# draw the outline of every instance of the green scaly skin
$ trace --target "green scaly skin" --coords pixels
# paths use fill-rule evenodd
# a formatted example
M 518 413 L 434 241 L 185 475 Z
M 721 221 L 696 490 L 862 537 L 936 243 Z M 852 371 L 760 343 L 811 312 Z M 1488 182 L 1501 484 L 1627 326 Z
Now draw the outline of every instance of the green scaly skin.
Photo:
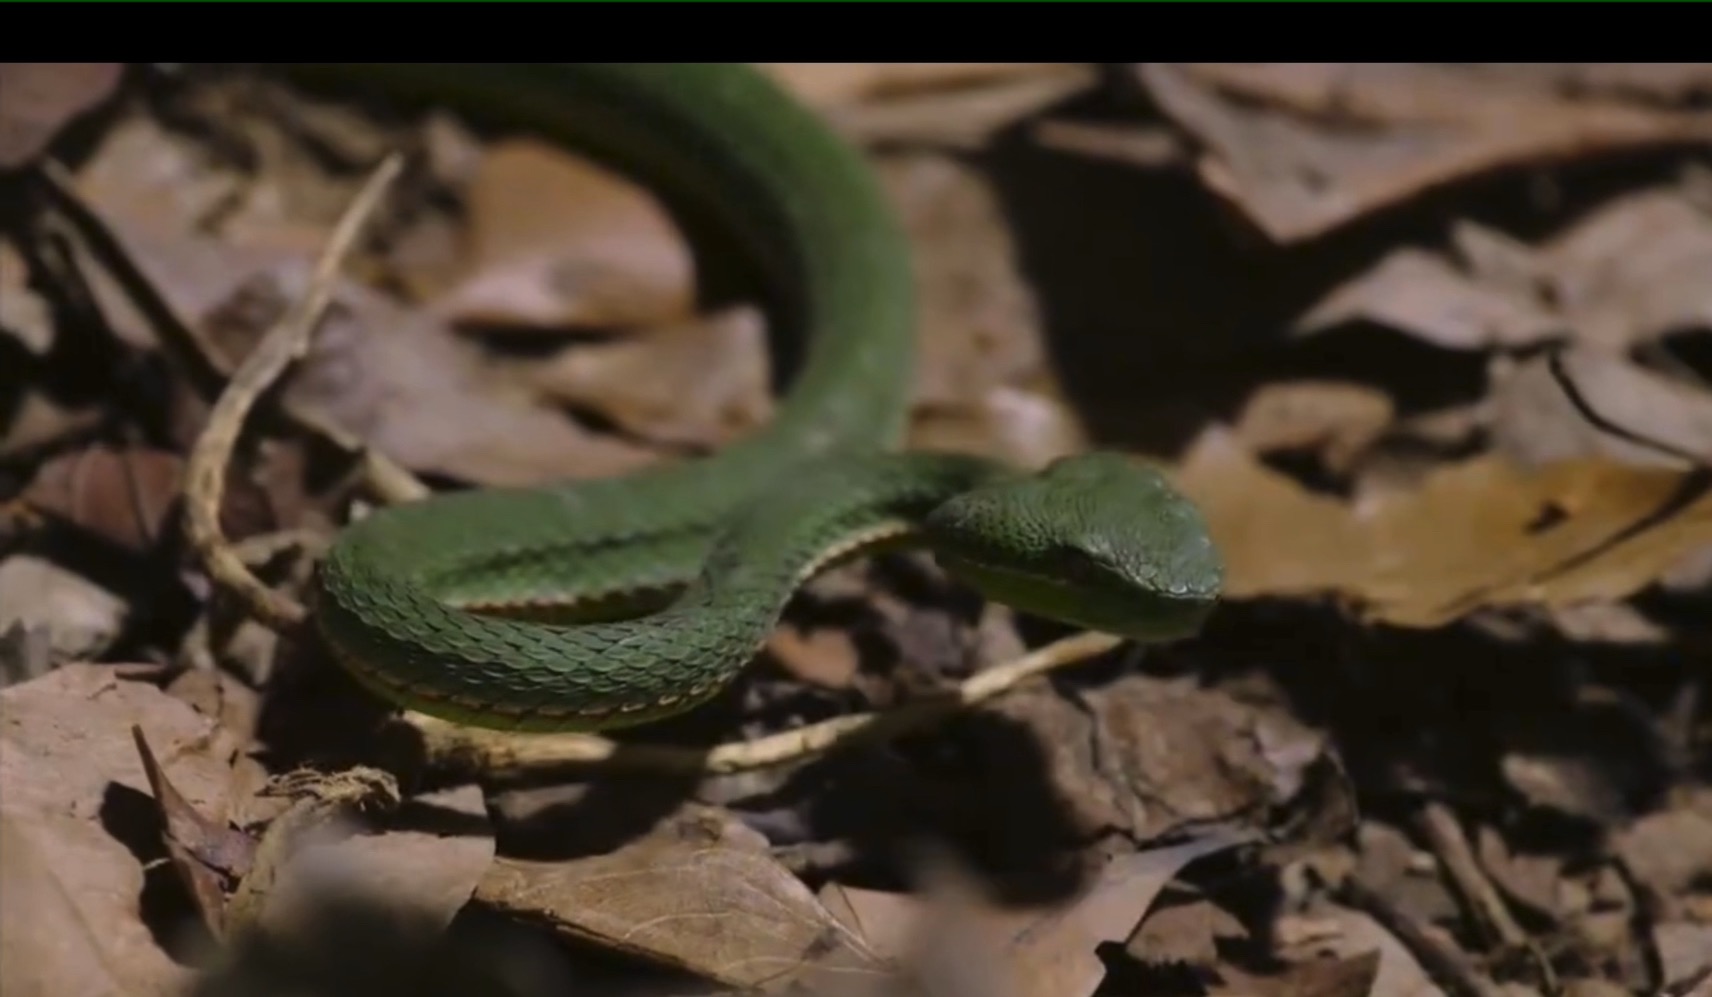
M 1149 641 L 1193 633 L 1217 599 L 1223 570 L 1198 511 L 1152 470 L 1108 453 L 1073 457 L 1031 476 L 978 456 L 898 452 L 912 379 L 914 306 L 906 243 L 861 157 L 759 74 L 735 65 L 553 65 L 315 65 L 293 69 L 303 79 L 441 103 L 489 124 L 525 130 L 589 151 L 651 183 L 687 219 L 738 240 L 769 281 L 774 317 L 805 347 L 796 379 L 768 429 L 714 456 L 624 478 L 517 489 L 460 492 L 378 512 L 344 531 L 320 572 L 316 619 L 332 654 L 368 687 L 399 705 L 470 725 L 532 731 L 604 729 L 680 713 L 715 694 L 754 657 L 796 587 L 826 564 L 883 542 L 923 541 L 949 569 L 988 596 L 1044 616 Z M 618 599 L 675 592 L 665 609 L 636 619 L 550 626 L 476 611 Z

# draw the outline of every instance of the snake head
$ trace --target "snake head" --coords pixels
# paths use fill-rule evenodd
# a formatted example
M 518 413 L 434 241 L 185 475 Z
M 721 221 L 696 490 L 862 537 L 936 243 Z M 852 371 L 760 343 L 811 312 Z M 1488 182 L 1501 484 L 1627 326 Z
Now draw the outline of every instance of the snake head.
M 1216 602 L 1223 584 L 1223 565 L 1200 512 L 1156 470 L 1117 454 L 1095 453 L 1064 458 L 1035 474 L 996 481 L 952 498 L 929 514 L 923 526 L 937 559 L 944 568 L 988 597 L 1027 612 L 1103 632 L 1152 642 L 1186 636 L 1198 630 Z

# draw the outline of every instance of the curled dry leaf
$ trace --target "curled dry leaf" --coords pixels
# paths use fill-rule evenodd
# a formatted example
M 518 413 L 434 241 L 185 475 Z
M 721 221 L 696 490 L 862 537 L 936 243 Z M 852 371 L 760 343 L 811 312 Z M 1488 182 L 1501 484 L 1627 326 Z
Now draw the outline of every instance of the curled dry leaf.
M 224 887 L 229 878 L 235 880 L 247 872 L 255 855 L 255 842 L 247 835 L 200 813 L 178 790 L 159 763 L 140 728 L 133 727 L 132 732 L 161 822 L 164 842 L 180 880 L 190 895 L 206 925 L 215 937 L 222 937 L 225 927 L 225 904 Z
M 544 328 L 637 326 L 682 320 L 690 313 L 695 293 L 694 263 L 689 246 L 663 206 L 644 188 L 605 168 L 536 140 L 519 139 L 496 144 L 483 158 L 467 194 L 471 243 L 466 274 L 431 306 L 437 315 L 456 322 Z
M 225 820 L 235 743 L 210 720 L 147 684 L 118 680 L 109 668 L 74 664 L 0 693 L 0 876 L 6 887 L 0 894 L 0 991 L 19 997 L 177 995 L 189 972 L 162 949 L 158 938 L 169 937 L 174 924 L 158 935 L 142 919 L 143 859 L 160 849 L 149 783 L 131 735 L 133 725 L 142 729 L 162 760 L 163 771 L 193 808 L 213 821 Z
M 556 863 L 500 858 L 483 878 L 476 895 L 483 903 L 577 938 L 734 987 L 781 987 L 793 981 L 850 983 L 867 978 L 880 979 L 888 970 L 863 941 L 822 906 L 800 881 L 770 857 L 758 837 L 719 812 L 695 809 L 665 824 L 646 837 L 610 854 Z
M 116 88 L 123 74 L 123 63 L 0 63 L 0 171 L 14 170 L 35 160 L 68 123 L 106 101 Z
M 1712 543 L 1712 493 L 1681 472 L 1584 459 L 1529 471 L 1490 455 L 1435 471 L 1415 491 L 1371 496 L 1352 505 L 1310 494 L 1289 478 L 1260 464 L 1227 434 L 1213 431 L 1198 441 L 1178 473 L 1178 485 L 1202 507 L 1226 560 L 1228 597 L 1339 595 L 1357 606 L 1366 618 L 1408 627 L 1436 627 L 1483 607 L 1566 605 L 1623 599 L 1654 582 L 1692 553 Z
M 1160 107 L 1208 149 L 1198 168 L 1205 184 L 1238 206 L 1275 241 L 1286 243 L 1312 238 L 1435 187 L 1498 169 L 1712 139 L 1712 114 L 1565 90 L 1561 76 L 1518 74 L 1494 66 L 1406 64 L 1143 64 L 1138 75 Z

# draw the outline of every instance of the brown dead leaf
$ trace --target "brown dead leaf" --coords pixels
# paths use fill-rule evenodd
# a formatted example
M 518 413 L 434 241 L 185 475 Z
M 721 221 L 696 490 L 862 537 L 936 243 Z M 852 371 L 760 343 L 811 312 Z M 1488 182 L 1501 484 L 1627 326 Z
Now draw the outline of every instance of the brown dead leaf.
M 1313 769 L 1327 751 L 1324 741 L 1282 712 L 1261 710 L 1218 692 L 1131 674 L 1069 702 L 1048 686 L 1029 687 L 1006 698 L 991 709 L 1027 727 L 1046 756 L 1051 780 L 1077 829 L 1090 838 L 1116 833 L 1138 842 L 1153 841 L 1201 824 L 1258 821 L 1297 798 L 1314 778 Z
M 1119 162 L 1152 170 L 1176 167 L 1189 161 L 1189 154 L 1179 133 L 1161 126 L 1098 123 L 1066 120 L 1049 120 L 1038 123 L 1030 135 L 1041 147 L 1060 152 Z
M 285 937 L 312 931 L 306 920 L 314 919 L 330 900 L 356 897 L 413 914 L 443 928 L 465 906 L 494 861 L 495 845 L 480 787 L 467 785 L 428 793 L 409 800 L 381 826 L 371 831 L 338 823 L 310 831 L 285 843 L 286 853 L 278 856 L 263 850 L 251 875 L 264 877 L 268 886 L 255 894 L 256 904 L 238 915 L 270 934 Z M 262 869 L 263 861 L 278 862 L 274 868 Z
M 0 237 L 0 334 L 21 344 L 28 353 L 40 357 L 51 348 L 55 334 L 52 311 L 46 301 L 30 287 L 31 272 L 27 261 L 10 239 Z
M 1368 997 L 1375 994 L 1381 955 L 1377 951 L 1346 958 L 1332 957 L 1309 960 L 1288 964 L 1275 974 L 1254 975 L 1232 966 L 1222 967 L 1223 985 L 1209 988 L 1210 996 L 1239 995 L 1243 997 Z
M 1493 442 L 1499 450 L 1523 464 L 1538 465 L 1580 457 L 1601 456 L 1628 464 L 1682 467 L 1683 461 L 1656 448 L 1629 441 L 1590 422 L 1554 376 L 1547 357 L 1534 357 L 1495 373 L 1491 394 Z M 1712 455 L 1712 391 L 1679 377 L 1664 376 L 1633 363 L 1620 354 L 1594 347 L 1571 346 L 1559 356 L 1563 369 L 1588 406 L 1603 419 L 1643 438 L 1683 453 Z
M 820 628 L 805 632 L 789 626 L 777 628 L 770 636 L 766 646 L 768 653 L 787 674 L 800 681 L 831 689 L 850 688 L 857 678 L 861 662 L 861 654 L 850 634 L 840 628 Z
M 176 788 L 161 767 L 140 728 L 132 727 L 132 733 L 163 828 L 163 838 L 180 881 L 191 896 L 206 925 L 216 937 L 222 937 L 225 927 L 225 885 L 228 879 L 235 880 L 247 872 L 255 854 L 255 842 L 247 835 L 230 827 L 223 821 L 211 820 L 200 813 Z
M 237 170 L 211 162 L 206 154 L 149 116 L 128 117 L 104 134 L 95 152 L 77 169 L 76 186 L 86 203 L 110 224 L 124 228 L 124 234 L 143 230 L 159 237 L 181 237 L 204 227 L 217 215 L 241 199 L 248 179 Z M 304 246 L 302 251 L 314 253 L 315 246 Z M 127 330 L 122 326 L 115 329 L 123 335 Z
M 107 100 L 119 84 L 124 68 L 122 63 L 0 63 L 0 171 L 16 169 L 34 160 L 69 123 Z
M 1556 855 L 1514 852 L 1497 830 L 1489 826 L 1481 826 L 1476 842 L 1477 853 L 1481 868 L 1509 901 L 1521 905 L 1537 916 L 1554 919 L 1561 916 L 1558 903 L 1559 885 L 1563 872 L 1563 860 Z
M 1250 840 L 1246 833 L 1222 832 L 1182 844 L 1114 857 L 1076 898 L 1049 908 L 1005 908 L 982 899 L 976 887 L 948 869 L 929 869 L 928 888 L 923 896 L 905 896 L 830 884 L 820 893 L 828 908 L 882 956 L 900 963 L 930 994 L 991 994 L 1006 997 L 1087 997 L 1095 992 L 1106 972 L 1095 950 L 1100 944 L 1128 939 L 1160 893 L 1191 861 Z
M 1354 603 L 1366 618 L 1409 627 L 1435 627 L 1481 607 L 1570 604 L 1623 599 L 1650 584 L 1692 552 L 1712 543 L 1712 495 L 1683 473 L 1586 459 L 1527 471 L 1496 457 L 1481 457 L 1434 472 L 1415 491 L 1372 495 L 1351 505 L 1309 494 L 1287 477 L 1262 466 L 1227 435 L 1215 432 L 1201 438 L 1181 467 L 1177 483 L 1201 506 L 1226 560 L 1228 597 L 1340 595 Z
M 1380 263 L 1332 291 L 1297 321 L 1295 329 L 1307 335 L 1361 319 L 1399 330 L 1447 349 L 1473 349 L 1527 346 L 1557 338 L 1569 332 L 1564 320 L 1535 296 L 1504 287 L 1491 287 L 1439 255 L 1407 247 L 1388 254 Z
M 1027 981 L 1025 997 L 1085 997 L 1093 994 L 1105 976 L 1105 966 L 1094 949 L 1103 942 L 1123 942 L 1135 929 L 1159 893 L 1189 862 L 1251 839 L 1246 834 L 1226 832 L 1183 844 L 1115 858 L 1101 874 L 1094 888 L 1069 908 L 1036 922 L 1015 937 L 1008 955 L 1019 979 Z
M 965 151 L 978 151 L 1005 128 L 1096 84 L 1098 75 L 1086 66 L 1046 67 L 1038 73 L 988 81 L 979 86 L 871 100 L 831 109 L 826 113 L 832 125 L 852 139 L 865 145 L 913 144 Z
M 1675 331 L 1712 325 L 1712 291 L 1700 277 L 1712 267 L 1712 178 L 1691 171 L 1679 182 L 1614 198 L 1567 230 L 1537 248 L 1466 221 L 1455 224 L 1450 256 L 1404 247 L 1331 292 L 1297 322 L 1298 332 L 1312 333 L 1358 319 L 1376 322 L 1449 349 L 1470 350 L 1525 347 L 1563 338 L 1614 354 Z
M 1261 453 L 1278 450 L 1319 450 L 1327 467 L 1335 471 L 1348 468 L 1354 458 L 1385 431 L 1395 416 L 1395 407 L 1387 394 L 1365 385 L 1328 381 L 1296 381 L 1267 384 L 1255 392 L 1247 401 L 1232 430 L 1252 452 Z
M 336 292 L 335 303 L 318 334 L 314 351 L 294 375 L 284 394 L 290 404 L 322 415 L 412 469 L 432 471 L 475 483 L 507 485 L 631 472 L 655 460 L 652 453 L 581 429 L 561 413 L 508 386 L 485 366 L 478 352 L 438 323 L 359 284 L 346 283 Z M 240 355 L 300 291 L 308 276 L 308 263 L 295 261 L 246 284 L 208 320 L 217 341 L 228 356 Z
M 124 600 L 108 589 L 49 560 L 29 553 L 16 553 L 0 562 L 0 632 L 19 624 L 27 628 L 40 628 L 47 633 L 51 660 L 60 663 L 97 658 L 110 647 L 123 628 L 129 609 Z
M 541 142 L 521 138 L 493 145 L 483 159 L 467 194 L 471 245 L 465 277 L 431 305 L 436 314 L 452 322 L 547 328 L 643 326 L 686 319 L 694 303 L 694 262 L 688 244 L 665 209 L 646 189 L 607 169 Z
M 223 821 L 236 745 L 211 721 L 147 684 L 117 680 L 109 667 L 72 665 L 0 693 L 0 875 L 7 887 L 0 894 L 0 991 L 20 997 L 177 995 L 189 973 L 162 949 L 140 914 L 145 871 L 138 855 L 158 846 L 158 825 L 148 819 L 150 788 L 130 732 L 137 725 L 158 749 L 165 773 L 198 813 Z
M 657 328 L 616 342 L 568 347 L 547 361 L 522 361 L 514 371 L 518 379 L 559 402 L 596 411 L 631 434 L 668 446 L 712 449 L 723 446 L 767 423 L 772 407 L 764 316 L 755 308 L 739 307 L 704 318 Z
M 1048 73 L 1060 73 L 1077 67 L 1067 64 L 1039 63 L 762 63 L 756 66 L 801 100 L 818 107 L 832 108 L 884 96 L 967 86 Z
M 984 397 L 951 408 L 917 408 L 909 428 L 910 448 L 986 454 L 1025 468 L 1040 468 L 1059 458 L 1087 450 L 1087 437 L 1074 412 L 1062 400 L 1029 389 L 1000 386 L 990 389 Z
M 1199 64 L 1143 64 L 1138 75 L 1157 103 L 1209 150 L 1200 163 L 1202 181 L 1240 208 L 1275 241 L 1289 243 L 1313 237 L 1439 186 L 1501 168 L 1705 141 L 1712 137 L 1712 114 L 1565 90 L 1562 72 L 1550 75 L 1513 73 L 1508 66 L 1408 64 Z
M 193 668 L 182 671 L 166 685 L 165 691 L 170 695 L 185 702 L 204 715 L 218 720 L 225 730 L 248 743 L 257 731 L 263 704 L 262 694 L 255 688 L 246 685 L 235 676 L 224 670 Z M 235 658 L 240 656 L 228 651 L 224 657 Z M 239 632 L 246 634 L 253 632 L 246 627 Z
M 1701 790 L 1672 808 L 1643 816 L 1615 834 L 1614 849 L 1634 878 L 1661 899 L 1677 896 L 1696 883 L 1712 880 L 1712 792 Z
M 1282 954 L 1288 962 L 1299 965 L 1318 959 L 1355 960 L 1377 955 L 1378 965 L 1369 988 L 1362 992 L 1373 997 L 1444 997 L 1444 991 L 1434 984 L 1420 964 L 1405 946 L 1368 915 L 1343 906 L 1331 906 L 1314 919 L 1320 929 Z M 1217 991 L 1226 994 L 1252 994 L 1258 991 L 1243 987 L 1239 990 Z M 1346 986 L 1352 981 L 1343 979 Z
M 485 904 L 587 941 L 735 987 L 778 987 L 793 981 L 846 982 L 882 978 L 888 969 L 860 939 L 828 912 L 798 880 L 768 855 L 762 840 L 718 811 L 695 809 L 612 854 L 555 863 L 502 858 L 492 865 L 475 894 Z
M 993 190 L 974 170 L 944 156 L 923 153 L 890 156 L 877 161 L 879 175 L 909 235 L 918 297 L 918 357 L 914 398 L 920 407 L 943 408 L 978 403 L 990 389 L 1002 385 L 1024 386 L 1044 370 L 1046 353 L 1038 307 L 1019 270 L 1014 244 Z
M 1712 974 L 1712 925 L 1687 922 L 1668 922 L 1657 926 L 1653 933 L 1655 946 L 1658 950 L 1661 974 L 1668 985 L 1690 980 L 1703 973 Z
M 1239 920 L 1222 908 L 1204 899 L 1196 899 L 1188 902 L 1164 905 L 1150 913 L 1125 945 L 1125 952 L 1139 963 L 1161 965 L 1175 964 L 1209 968 L 1219 959 L 1217 943 L 1221 939 L 1246 939 L 1249 933 Z
M 104 413 L 98 404 L 69 406 L 55 400 L 42 391 L 26 387 L 17 402 L 0 411 L 0 457 L 15 457 L 89 432 L 101 423 Z
M 32 509 L 122 548 L 139 553 L 154 549 L 171 526 L 178 500 L 184 459 L 170 452 L 137 447 L 121 449 L 100 445 L 57 457 L 42 465 L 21 497 Z M 271 529 L 275 522 L 266 495 L 241 477 L 231 479 L 222 511 L 222 524 L 227 536 L 240 538 Z

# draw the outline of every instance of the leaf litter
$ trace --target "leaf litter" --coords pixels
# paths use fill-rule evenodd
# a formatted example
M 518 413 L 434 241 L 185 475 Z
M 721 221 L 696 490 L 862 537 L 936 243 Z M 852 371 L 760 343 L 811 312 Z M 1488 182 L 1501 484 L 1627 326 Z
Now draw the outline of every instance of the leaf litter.
M 403 119 L 235 71 L 36 66 L 30 87 L 0 87 L 0 151 L 13 175 L 70 178 L 0 233 L 0 358 L 0 563 L 4 724 L 0 967 L 6 993 L 245 993 L 287 978 L 315 993 L 365 978 L 506 981 L 517 992 L 566 992 L 566 982 L 822 994 L 1313 994 L 1682 993 L 1711 978 L 1703 620 L 1712 558 L 1706 377 L 1712 376 L 1703 65 L 1146 65 L 1134 69 L 1152 114 L 1109 73 L 1067 64 L 770 64 L 764 68 L 866 149 L 914 244 L 921 340 L 910 441 L 1040 465 L 1065 452 L 1160 439 L 1152 397 L 1080 398 L 1077 314 L 1040 257 L 1083 248 L 1030 227 L 1017 199 L 1086 196 L 1017 182 L 1076 157 L 1143 166 L 1120 181 L 1167 198 L 1236 206 L 1272 248 L 1227 231 L 1199 241 L 1116 212 L 1098 223 L 1187 257 L 1225 238 L 1218 280 L 1295 283 L 1241 313 L 1264 341 L 1195 340 L 1194 316 L 1128 272 L 1092 276 L 1188 322 L 1158 354 L 1113 339 L 1112 371 L 1160 365 L 1200 406 L 1170 413 L 1175 449 L 1148 448 L 1207 513 L 1230 568 L 1226 604 L 1203 636 L 1167 647 L 1117 652 L 893 735 L 761 770 L 591 768 L 533 789 L 495 779 L 440 787 L 301 633 L 262 640 L 183 552 L 178 477 L 213 397 L 196 370 L 229 371 L 307 285 L 310 261 L 374 160 L 402 146 L 419 156 L 339 283 L 316 343 L 232 467 L 222 526 L 275 586 L 297 587 L 361 490 L 344 438 L 444 483 L 500 485 L 616 474 L 728 445 L 771 417 L 767 316 L 749 299 L 706 305 L 692 243 L 645 188 L 588 160 L 436 110 Z M 608 748 L 604 758 L 778 736 L 867 711 L 921 709 L 1049 638 L 1032 619 L 975 601 L 922 556 L 843 567 L 811 584 L 745 683 L 709 708 Z M 1609 174 L 1597 184 L 1553 172 L 1564 162 Z M 1194 148 L 1194 188 L 1173 173 Z

